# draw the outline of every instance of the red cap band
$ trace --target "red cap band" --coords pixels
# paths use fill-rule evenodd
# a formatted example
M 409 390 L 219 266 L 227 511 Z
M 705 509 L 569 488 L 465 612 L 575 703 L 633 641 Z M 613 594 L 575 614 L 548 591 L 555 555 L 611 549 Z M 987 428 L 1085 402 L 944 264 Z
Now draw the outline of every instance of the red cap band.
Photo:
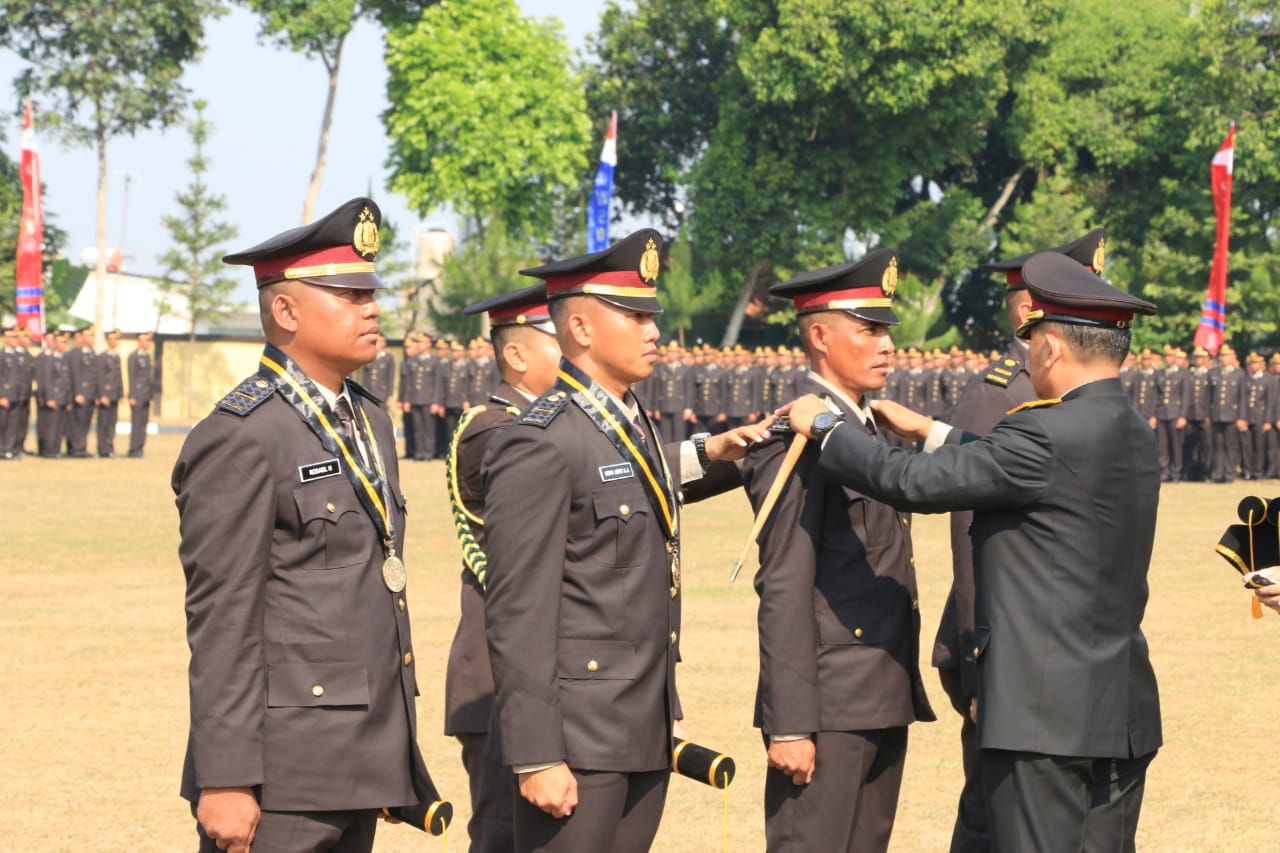
M 632 294 L 610 294 L 617 295 L 650 296 L 656 291 L 656 284 L 645 282 L 637 271 L 625 271 L 591 272 L 577 273 L 548 277 L 546 281 L 548 296 L 569 295 L 579 292 L 591 292 L 583 289 L 590 285 L 637 291 Z
M 813 292 L 799 294 L 793 297 L 794 306 L 799 311 L 814 309 L 825 309 L 830 303 L 854 300 L 865 300 L 874 299 L 889 302 L 882 288 L 878 286 L 850 289 Z
M 262 260 L 254 264 L 255 277 L 260 281 L 282 275 L 289 269 L 320 266 L 359 263 L 372 263 L 370 259 L 360 256 L 351 245 L 347 244 L 291 256 L 275 257 Z

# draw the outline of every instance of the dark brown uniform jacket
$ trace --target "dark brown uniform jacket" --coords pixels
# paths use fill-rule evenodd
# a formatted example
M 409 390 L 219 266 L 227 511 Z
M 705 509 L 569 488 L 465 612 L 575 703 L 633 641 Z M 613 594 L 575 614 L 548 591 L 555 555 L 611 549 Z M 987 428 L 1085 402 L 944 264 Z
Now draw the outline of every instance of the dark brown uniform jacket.
M 761 600 L 758 616 L 760 667 L 754 724 L 769 734 L 806 734 L 821 731 L 855 731 L 890 728 L 934 719 L 918 670 L 920 620 L 909 516 L 853 490 L 827 483 L 816 471 L 820 448 L 811 444 L 803 452 L 759 538 L 761 566 L 754 583 Z M 776 474 L 792 438 L 788 432 L 751 449 L 741 474 L 754 508 L 758 509 Z M 811 379 L 800 391 L 829 396 L 831 391 Z M 841 428 L 860 429 L 856 422 Z
M 673 595 L 667 539 L 657 513 L 641 486 L 642 471 L 614 479 L 624 458 L 579 405 L 557 388 L 536 400 L 516 422 L 492 440 L 483 467 L 489 587 L 486 602 L 487 639 L 497 690 L 491 738 L 497 738 L 504 765 L 525 765 L 565 760 L 571 769 L 642 773 L 671 767 L 671 720 L 681 716 L 675 682 L 682 594 Z M 707 495 L 714 476 L 685 488 L 686 502 Z M 649 447 L 658 449 L 651 423 L 647 425 Z M 666 458 L 678 459 L 677 444 L 666 449 Z M 678 463 L 671 466 L 671 479 L 679 487 Z
M 972 653 L 974 625 L 974 577 L 972 543 L 969 536 L 974 514 L 967 509 L 951 512 L 950 524 L 953 582 L 940 621 L 931 661 L 934 668 L 960 670 L 962 694 L 968 697 L 976 696 L 976 661 Z M 1035 398 L 1027 366 L 1027 346 L 1014 340 L 1001 358 L 975 377 L 961 395 L 955 407 L 946 418 L 951 425 L 978 435 L 986 434 L 1012 409 Z
M 474 572 L 464 565 L 461 583 L 461 617 L 450 649 L 446 674 L 445 735 L 488 732 L 492 710 L 494 687 L 485 634 L 484 604 L 485 594 Z M 521 408 L 528 403 L 527 398 L 509 384 L 502 383 L 495 389 L 479 413 L 473 415 L 457 437 L 457 475 L 459 492 L 464 505 L 471 514 L 483 518 L 484 502 L 482 463 L 490 443 L 503 429 L 513 423 Z M 470 528 L 481 549 L 486 549 L 487 525 L 473 523 Z
M 302 468 L 334 458 L 284 397 L 274 390 L 275 376 L 264 369 L 227 396 L 240 395 L 241 414 L 220 406 L 192 429 L 171 475 L 182 527 L 179 555 L 185 572 L 191 721 L 181 792 L 193 802 L 205 787 L 260 785 L 261 806 L 271 810 L 341 810 L 415 804 L 427 775 L 415 738 L 415 670 L 405 592 L 391 593 L 382 580 L 383 547 L 377 531 L 344 474 L 303 481 Z M 403 554 L 404 517 L 392 425 L 381 403 L 348 382 L 370 419 L 387 472 L 398 552 Z

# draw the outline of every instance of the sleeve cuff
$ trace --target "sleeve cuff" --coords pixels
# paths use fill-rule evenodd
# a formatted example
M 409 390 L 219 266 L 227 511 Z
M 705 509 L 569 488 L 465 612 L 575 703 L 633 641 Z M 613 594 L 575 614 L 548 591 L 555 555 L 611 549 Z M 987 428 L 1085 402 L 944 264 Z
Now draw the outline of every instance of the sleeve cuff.
M 692 440 L 685 440 L 680 442 L 679 468 L 681 486 L 702 478 L 704 474 Z
M 517 765 L 512 766 L 513 773 L 517 775 L 525 773 L 531 773 L 549 769 L 566 763 L 563 761 L 555 761 L 535 764 Z
M 773 742 L 785 742 L 796 741 L 810 738 L 811 734 L 779 734 L 769 735 L 770 741 Z
M 930 429 L 929 435 L 923 445 L 922 452 L 927 453 L 931 453 L 939 447 L 943 445 L 953 428 L 948 424 L 941 421 L 935 420 Z

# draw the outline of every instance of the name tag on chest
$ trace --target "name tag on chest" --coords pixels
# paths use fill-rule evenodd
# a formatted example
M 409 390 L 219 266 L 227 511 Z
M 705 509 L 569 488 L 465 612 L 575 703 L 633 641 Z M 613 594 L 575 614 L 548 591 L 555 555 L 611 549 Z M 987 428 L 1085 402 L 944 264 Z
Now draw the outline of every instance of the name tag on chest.
M 623 479 L 631 478 L 635 477 L 631 463 L 619 463 L 614 465 L 601 466 L 599 470 L 602 482 L 610 482 Z
M 298 470 L 301 484 L 317 480 L 340 475 L 341 471 L 340 462 L 336 457 L 328 460 L 299 466 Z

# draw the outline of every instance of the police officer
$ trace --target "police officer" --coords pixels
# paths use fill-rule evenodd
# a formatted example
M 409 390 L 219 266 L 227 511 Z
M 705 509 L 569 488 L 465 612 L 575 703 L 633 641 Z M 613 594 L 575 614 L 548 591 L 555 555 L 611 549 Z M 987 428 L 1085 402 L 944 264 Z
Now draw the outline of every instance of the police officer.
M 918 595 L 908 517 L 887 505 L 828 483 L 815 471 L 820 448 L 811 445 L 802 452 L 759 539 L 761 565 L 756 577 L 760 669 L 754 718 L 766 741 L 768 766 L 764 796 L 766 842 L 769 851 L 886 851 L 896 813 L 911 722 L 935 720 L 919 672 Z M 858 261 L 813 271 L 771 288 L 770 294 L 794 300 L 802 343 L 812 366 L 803 391 L 820 396 L 859 428 L 871 430 L 867 394 L 881 388 L 893 344 L 888 329 L 899 322 L 891 306 L 897 282 L 897 252 L 880 248 Z M 778 476 L 792 436 L 781 434 L 751 450 L 741 475 L 756 512 Z
M 516 851 L 646 851 L 656 833 L 670 776 L 673 729 L 682 715 L 675 685 L 681 610 L 679 490 L 684 481 L 687 501 L 716 485 L 723 472 L 737 478 L 734 465 L 721 472 L 713 460 L 743 454 L 754 427 L 712 438 L 705 436 L 664 449 L 629 386 L 650 375 L 657 357 L 656 294 L 661 236 L 644 228 L 603 251 L 522 271 L 546 282 L 551 314 L 563 355 L 555 385 L 491 442 L 483 468 L 488 587 L 484 618 L 495 684 L 494 737 L 498 738 L 502 760 L 519 778 L 513 828 Z
M 487 313 L 496 359 L 502 372 L 502 381 L 486 393 L 485 402 L 466 410 L 451 441 L 446 460 L 448 488 L 456 531 L 463 554 L 460 619 L 449 654 L 446 673 L 445 734 L 456 737 L 462 746 L 462 757 L 470 782 L 472 816 L 468 826 L 472 853 L 503 853 L 513 848 L 512 814 L 515 790 L 514 775 L 501 764 L 498 749 L 486 749 L 494 690 L 485 636 L 484 598 L 487 581 L 486 530 L 481 465 L 490 442 L 539 396 L 555 383 L 560 354 L 546 301 L 545 285 L 541 283 L 501 295 L 464 309 L 465 314 Z
M 35 360 L 38 454 L 44 458 L 57 458 L 66 430 L 65 425 L 71 409 L 71 388 L 69 367 L 64 355 L 69 338 L 67 332 L 59 330 L 55 333 L 46 333 L 44 337 L 45 347 Z
M 1211 433 L 1211 466 L 1213 483 L 1228 483 L 1233 481 L 1240 467 L 1241 451 L 1241 433 L 1246 431 L 1247 425 L 1242 416 L 1242 405 L 1245 380 L 1234 349 L 1228 344 L 1223 344 L 1218 353 L 1218 367 L 1210 372 L 1210 398 L 1209 417 Z
M 385 335 L 379 334 L 378 339 L 377 357 L 362 369 L 362 384 L 373 395 L 383 400 L 389 400 L 394 392 L 394 383 L 396 372 L 394 359 L 387 349 L 387 340 Z
M 68 455 L 73 458 L 88 458 L 87 442 L 97 398 L 98 374 L 99 370 L 97 358 L 91 346 L 95 332 L 94 327 L 89 325 L 74 332 L 74 345 L 65 358 L 69 370 L 71 397 L 71 408 L 64 427 Z
M 818 470 L 834 481 L 907 510 L 934 512 L 974 508 L 973 537 L 978 578 L 974 648 L 980 674 L 975 709 L 993 851 L 1133 850 L 1147 768 L 1162 740 L 1156 683 L 1142 631 L 1159 488 L 1159 469 L 1151 427 L 1130 407 L 1118 377 L 1134 313 L 1153 314 L 1156 306 L 1116 289 L 1069 257 L 1045 252 L 1026 260 L 1021 274 L 1032 296 L 1031 310 L 1017 334 L 1029 340 L 1028 358 L 1034 388 L 1041 398 L 1010 414 L 985 436 L 969 434 L 885 403 L 876 409 L 889 425 L 925 442 L 925 452 L 912 457 L 871 442 L 855 424 L 837 422 L 817 398 L 804 397 L 790 409 L 792 427 L 824 443 Z
M 118 419 L 118 406 L 124 391 L 123 372 L 119 351 L 120 331 L 114 329 L 105 333 L 106 349 L 97 355 L 98 377 L 96 392 L 96 421 L 97 455 L 103 458 L 115 458 L 114 441 Z
M 180 516 L 180 556 L 185 574 L 191 722 L 181 793 L 191 802 L 204 852 L 370 851 L 380 810 L 435 798 L 416 740 L 414 661 L 401 556 L 405 517 L 391 422 L 381 401 L 347 378 L 375 358 L 379 308 L 373 293 L 383 286 L 374 272 L 380 214 L 374 201 L 357 197 L 321 219 L 224 258 L 224 262 L 254 266 L 266 343 L 258 371 L 226 395 L 186 439 L 171 477 Z
M 1246 374 L 1242 388 L 1241 415 L 1245 428 L 1240 434 L 1242 452 L 1241 457 L 1241 468 L 1242 478 L 1247 480 L 1262 479 L 1266 476 L 1266 439 L 1272 428 L 1272 377 L 1265 372 L 1265 359 L 1256 352 L 1251 352 L 1246 359 Z
M 151 352 L 153 344 L 153 334 L 148 331 L 138 334 L 135 351 L 129 355 L 127 362 L 128 388 L 131 424 L 130 443 L 128 454 L 130 458 L 142 458 L 144 451 L 151 404 L 153 393 L 154 369 Z
M 1211 440 L 1209 412 L 1212 400 L 1212 373 L 1209 366 L 1209 354 L 1201 345 L 1195 345 L 1192 351 L 1193 365 L 1188 369 L 1189 375 L 1186 439 L 1184 447 L 1184 464 L 1183 479 L 1190 481 L 1203 481 L 1209 477 L 1211 469 Z

